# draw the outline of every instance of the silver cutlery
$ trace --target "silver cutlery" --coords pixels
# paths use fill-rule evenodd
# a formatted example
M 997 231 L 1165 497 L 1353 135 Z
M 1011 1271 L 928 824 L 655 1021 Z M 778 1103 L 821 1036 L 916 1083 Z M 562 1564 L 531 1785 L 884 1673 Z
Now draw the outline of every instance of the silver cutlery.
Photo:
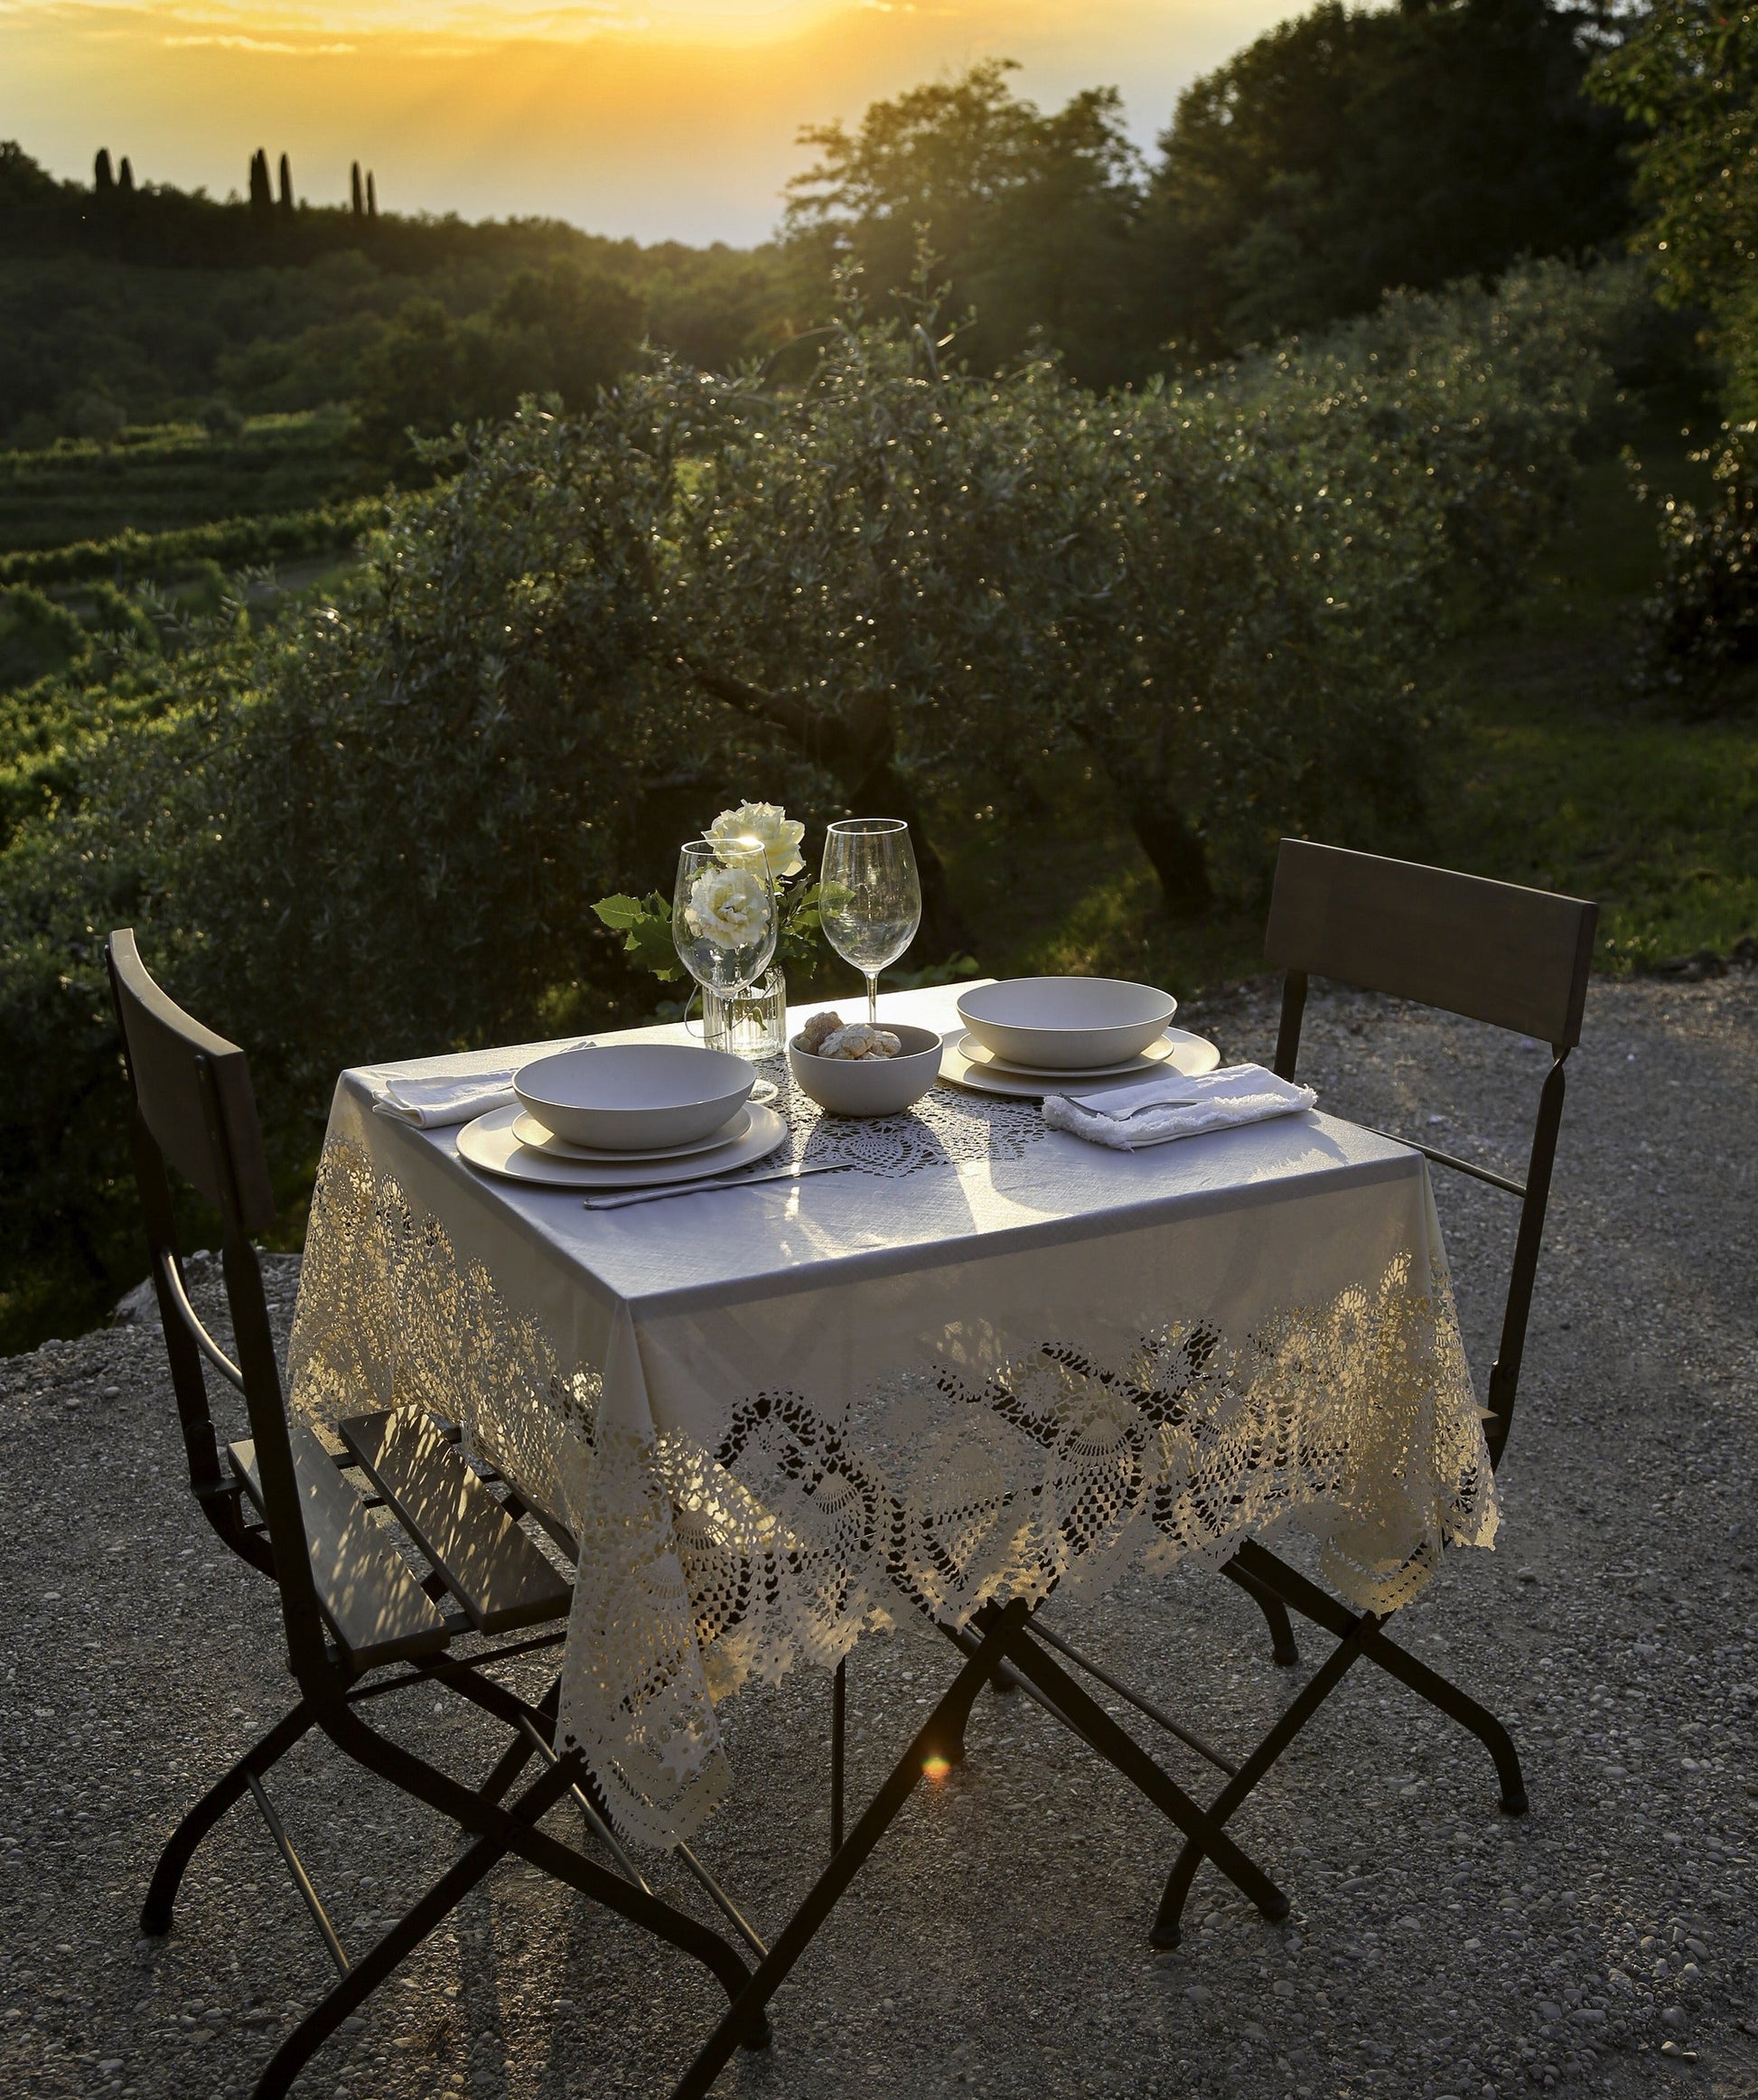
M 814 1174 L 851 1170 L 852 1161 L 829 1161 L 777 1168 L 761 1173 L 672 1184 L 583 1199 L 587 1210 L 604 1211 L 678 1195 L 737 1188 L 762 1183 L 795 1180 Z

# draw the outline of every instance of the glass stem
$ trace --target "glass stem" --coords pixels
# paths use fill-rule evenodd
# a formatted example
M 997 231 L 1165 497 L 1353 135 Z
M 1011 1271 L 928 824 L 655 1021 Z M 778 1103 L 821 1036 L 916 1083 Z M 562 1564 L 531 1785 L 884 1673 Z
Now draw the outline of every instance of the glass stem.
M 876 1001 L 877 998 L 878 972 L 865 972 L 867 993 L 867 1016 L 869 1024 L 877 1027 Z

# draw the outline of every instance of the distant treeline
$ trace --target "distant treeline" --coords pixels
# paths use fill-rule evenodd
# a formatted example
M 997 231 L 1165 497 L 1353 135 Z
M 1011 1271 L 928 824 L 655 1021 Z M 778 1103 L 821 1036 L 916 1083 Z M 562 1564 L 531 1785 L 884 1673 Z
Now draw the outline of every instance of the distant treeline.
M 521 394 L 554 392 L 576 409 L 651 342 L 707 370 L 780 353 L 782 380 L 804 371 L 842 286 L 855 284 L 872 315 L 931 290 L 943 315 L 974 314 L 957 352 L 977 370 L 999 370 L 1033 343 L 1052 350 L 1083 385 L 1116 387 L 1371 310 L 1388 286 L 1429 290 L 1538 256 L 1589 257 L 1620 242 L 1631 227 L 1627 116 L 1582 92 L 1590 66 L 1622 38 L 1612 0 L 1409 0 L 1370 10 L 1323 0 L 1187 89 L 1150 158 L 1130 142 L 1116 89 L 1089 89 L 1049 113 L 1015 93 L 1005 61 L 874 104 L 857 126 L 808 129 L 816 163 L 790 186 L 776 239 L 752 251 L 603 239 L 547 219 L 482 223 L 379 211 L 374 177 L 355 165 L 348 204 L 298 202 L 290 165 L 254 154 L 247 195 L 226 202 L 114 173 L 103 152 L 92 186 L 51 178 L 15 145 L 0 146 L 0 444 L 41 445 L 61 431 L 101 437 L 117 417 L 192 416 L 214 393 L 249 413 L 351 402 L 369 455 L 400 473 L 411 461 L 404 435 L 510 413 Z
M 561 222 L 539 220 L 473 224 L 454 217 L 410 217 L 378 212 L 375 175 L 352 165 L 351 202 L 333 205 L 295 201 L 290 161 L 281 155 L 278 197 L 272 183 L 267 153 L 260 149 L 250 159 L 247 193 L 224 200 L 139 179 L 126 156 L 114 165 L 108 149 L 98 149 L 91 185 L 50 175 L 15 142 L 0 143 L 0 254 L 13 256 L 77 253 L 152 267 L 230 268 L 267 264 L 292 267 L 369 243 L 385 268 L 417 275 L 469 256 L 523 246 L 530 255 L 547 255 L 583 237 Z

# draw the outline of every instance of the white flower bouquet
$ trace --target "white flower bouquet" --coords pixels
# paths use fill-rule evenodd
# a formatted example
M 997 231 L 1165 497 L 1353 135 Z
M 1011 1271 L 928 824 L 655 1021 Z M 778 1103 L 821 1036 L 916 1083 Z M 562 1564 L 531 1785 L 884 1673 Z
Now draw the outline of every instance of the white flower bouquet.
M 806 828 L 776 804 L 748 802 L 717 815 L 703 836 L 725 854 L 725 863 L 697 877 L 687 906 L 693 932 L 736 947 L 748 937 L 746 929 L 762 908 L 761 883 L 739 862 L 762 850 L 773 885 L 779 914 L 777 961 L 809 965 L 816 960 L 819 885 L 796 883 L 806 868 L 800 848 Z M 656 891 L 643 897 L 618 894 L 599 900 L 592 908 L 603 923 L 624 935 L 624 951 L 663 982 L 676 981 L 684 975 L 673 938 L 671 901 Z

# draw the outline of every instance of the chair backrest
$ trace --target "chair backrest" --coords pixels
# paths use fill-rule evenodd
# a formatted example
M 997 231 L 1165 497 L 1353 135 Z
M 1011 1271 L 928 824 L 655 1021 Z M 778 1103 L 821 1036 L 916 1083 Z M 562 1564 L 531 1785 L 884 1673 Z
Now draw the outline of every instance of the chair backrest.
M 245 1053 L 181 1009 L 151 978 L 141 960 L 131 928 L 112 933 L 106 951 L 136 1102 L 149 1132 L 165 1160 L 247 1234 L 260 1231 L 274 1219 L 273 1195 Z
M 1596 905 L 1546 892 L 1302 840 L 1282 840 L 1266 937 L 1266 959 L 1273 968 L 1327 978 L 1408 999 L 1538 1038 L 1561 1051 L 1578 1043 L 1597 917 Z
M 324 1665 L 324 1636 L 305 1538 L 280 1375 L 252 1234 L 274 1219 L 272 1190 L 245 1054 L 179 1008 L 147 974 L 130 928 L 110 935 L 106 954 L 126 1066 L 134 1099 L 133 1153 L 153 1271 L 194 1494 L 226 1543 L 278 1580 L 291 1657 L 302 1678 Z M 208 1330 L 189 1299 L 178 1252 L 168 1165 L 219 1208 L 224 1277 L 238 1357 L 234 1364 Z M 254 1441 L 268 1540 L 243 1522 L 237 1487 L 222 1469 L 202 1370 L 203 1359 L 243 1394 Z
M 1281 843 L 1266 937 L 1266 961 L 1286 973 L 1275 1069 L 1286 1079 L 1295 1075 L 1309 976 L 1316 975 L 1437 1008 L 1549 1043 L 1553 1059 L 1539 1094 L 1525 1184 L 1406 1139 L 1433 1161 L 1473 1176 L 1520 1198 L 1521 1211 L 1498 1353 L 1489 1381 L 1487 1439 L 1492 1463 L 1501 1460 L 1514 1406 L 1564 1098 L 1564 1063 L 1580 1035 L 1598 914 L 1594 903 L 1436 868 L 1286 838 Z

